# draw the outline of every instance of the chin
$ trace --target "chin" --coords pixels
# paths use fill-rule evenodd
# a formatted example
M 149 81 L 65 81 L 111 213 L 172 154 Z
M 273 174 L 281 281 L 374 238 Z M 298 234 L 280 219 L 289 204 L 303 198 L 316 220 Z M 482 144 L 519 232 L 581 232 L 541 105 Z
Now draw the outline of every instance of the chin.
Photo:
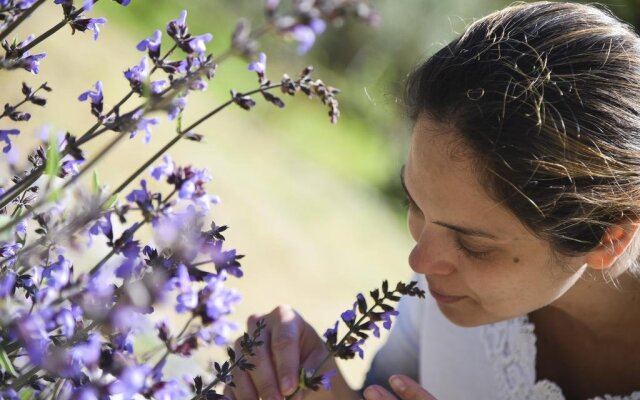
M 468 328 L 480 326 L 498 322 L 505 320 L 510 318 L 501 318 L 487 313 L 474 307 L 470 308 L 464 307 L 459 308 L 444 306 L 438 304 L 439 309 L 445 318 L 455 325 Z

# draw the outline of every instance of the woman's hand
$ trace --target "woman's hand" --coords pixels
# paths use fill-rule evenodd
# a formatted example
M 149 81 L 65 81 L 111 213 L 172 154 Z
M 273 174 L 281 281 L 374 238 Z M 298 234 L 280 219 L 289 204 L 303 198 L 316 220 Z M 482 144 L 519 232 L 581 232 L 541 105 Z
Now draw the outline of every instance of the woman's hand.
M 423 388 L 415 381 L 404 375 L 393 375 L 389 381 L 391 387 L 399 398 L 402 400 L 437 400 L 436 398 Z M 366 388 L 364 392 L 365 400 L 397 400 L 398 398 L 380 386 L 376 385 L 373 385 Z
M 237 368 L 233 372 L 233 379 L 235 387 L 226 386 L 225 395 L 234 400 L 252 400 L 256 399 L 273 400 L 281 399 L 294 393 L 297 388 L 300 368 L 316 368 L 328 353 L 323 340 L 309 324 L 294 310 L 288 306 L 279 306 L 268 314 L 259 316 L 255 315 L 248 319 L 248 331 L 252 331 L 258 319 L 265 319 L 266 327 L 262 334 L 261 339 L 265 343 L 255 348 L 255 357 L 249 357 L 248 361 L 257 367 L 252 371 L 241 371 Z M 331 393 L 321 389 L 317 394 L 318 399 L 332 398 L 339 399 L 358 398 L 345 383 L 332 358 L 319 372 L 324 372 L 334 368 L 339 373 L 332 378 L 333 387 Z M 240 348 L 238 339 L 236 343 L 236 351 Z

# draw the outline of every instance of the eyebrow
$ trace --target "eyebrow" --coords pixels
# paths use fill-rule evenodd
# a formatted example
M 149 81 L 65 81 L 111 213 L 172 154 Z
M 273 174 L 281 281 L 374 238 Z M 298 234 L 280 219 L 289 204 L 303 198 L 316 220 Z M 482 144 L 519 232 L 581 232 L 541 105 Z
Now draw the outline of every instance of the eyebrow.
M 494 235 L 479 229 L 456 226 L 448 223 L 435 220 L 437 221 L 432 221 L 432 223 L 445 227 L 462 234 L 472 236 L 476 236 L 483 237 L 491 239 L 499 239 Z M 403 189 L 408 199 L 411 203 L 416 204 L 415 200 L 412 197 L 406 185 L 405 180 L 405 165 L 403 165 L 400 170 L 400 181 Z

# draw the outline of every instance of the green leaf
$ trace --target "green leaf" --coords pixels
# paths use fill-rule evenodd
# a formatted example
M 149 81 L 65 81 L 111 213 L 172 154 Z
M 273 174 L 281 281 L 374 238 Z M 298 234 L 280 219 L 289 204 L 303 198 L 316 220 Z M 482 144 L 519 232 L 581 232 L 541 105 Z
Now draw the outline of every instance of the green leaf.
M 4 370 L 9 372 L 10 373 L 14 376 L 18 376 L 18 375 L 13 366 L 4 348 L 0 348 L 0 364 Z
M 54 202 L 59 200 L 61 196 L 62 192 L 60 189 L 54 189 L 50 191 L 47 197 L 49 201 L 54 201 Z
M 112 207 L 115 203 L 117 200 L 117 194 L 115 194 L 105 201 L 101 207 L 101 209 L 105 211 Z
M 101 192 L 97 172 L 96 170 L 93 170 L 92 183 L 92 187 L 93 191 L 95 194 L 99 194 Z
M 29 388 L 23 388 L 25 389 L 21 390 L 20 397 L 21 400 L 29 400 L 34 398 L 33 393 L 33 389 Z
M 182 113 L 181 111 L 178 115 L 178 116 L 176 119 L 176 132 L 179 134 L 183 133 L 182 132 Z
M 49 144 L 47 151 L 46 170 L 46 174 L 51 178 L 57 176 L 59 168 L 60 160 L 60 153 L 58 147 L 58 143 L 56 134 L 52 133 L 50 137 Z

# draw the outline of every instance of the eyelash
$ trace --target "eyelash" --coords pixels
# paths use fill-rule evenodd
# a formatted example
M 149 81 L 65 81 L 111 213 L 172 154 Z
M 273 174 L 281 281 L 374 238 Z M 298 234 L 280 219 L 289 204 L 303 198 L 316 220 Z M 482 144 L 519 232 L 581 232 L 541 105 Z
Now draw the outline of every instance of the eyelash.
M 464 246 L 457 235 L 455 239 L 456 248 L 464 253 L 466 257 L 477 259 L 482 259 L 486 257 L 490 254 L 490 251 L 479 252 L 477 251 L 473 251 Z M 419 210 L 416 205 L 409 197 L 405 195 L 403 202 L 404 207 L 407 211 L 412 210 L 414 211 Z
M 471 258 L 478 259 L 482 259 L 489 255 L 490 251 L 479 252 L 477 251 L 473 251 L 464 246 L 461 241 L 459 237 L 456 236 L 455 243 L 456 241 L 456 248 L 461 251 L 467 256 Z

